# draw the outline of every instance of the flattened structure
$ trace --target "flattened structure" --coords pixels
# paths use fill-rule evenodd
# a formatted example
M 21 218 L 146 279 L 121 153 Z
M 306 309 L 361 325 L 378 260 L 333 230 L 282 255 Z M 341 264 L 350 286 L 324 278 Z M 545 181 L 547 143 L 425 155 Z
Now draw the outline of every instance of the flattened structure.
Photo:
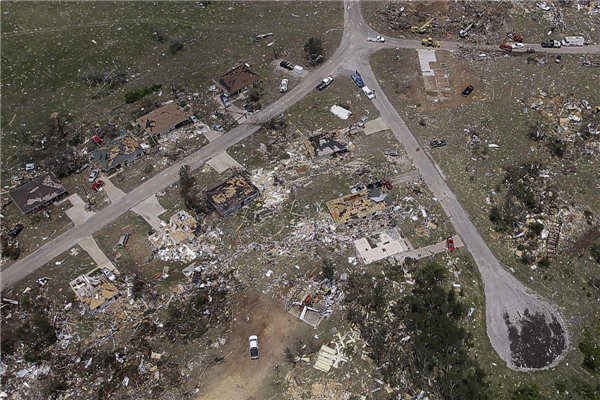
M 125 165 L 131 163 L 140 158 L 146 153 L 140 145 L 133 137 L 126 135 L 98 148 L 98 149 L 92 152 L 92 154 L 100 164 L 102 169 L 107 172 L 113 171 L 122 165 Z
M 68 192 L 66 190 L 51 171 L 34 179 L 22 185 L 9 193 L 9 195 L 24 215 L 29 213 L 40 207 L 44 206 L 57 199 Z
M 326 204 L 337 226 L 342 226 L 354 223 L 364 219 L 391 211 L 393 205 L 386 196 L 382 201 L 374 201 L 371 196 L 371 191 L 365 190 L 360 192 L 328 201 Z
M 146 132 L 152 135 L 165 133 L 177 127 L 178 125 L 187 120 L 187 116 L 183 111 L 179 109 L 175 103 L 170 103 L 143 116 L 136 121 Z
M 220 185 L 206 192 L 208 200 L 219 213 L 221 216 L 226 217 L 253 200 L 259 195 L 259 191 L 247 178 L 240 174 L 235 174 Z
M 336 154 L 343 153 L 348 151 L 347 140 L 342 134 L 335 132 L 326 132 L 309 137 L 304 139 L 305 145 L 310 156 L 315 161 L 319 161 L 333 156 Z

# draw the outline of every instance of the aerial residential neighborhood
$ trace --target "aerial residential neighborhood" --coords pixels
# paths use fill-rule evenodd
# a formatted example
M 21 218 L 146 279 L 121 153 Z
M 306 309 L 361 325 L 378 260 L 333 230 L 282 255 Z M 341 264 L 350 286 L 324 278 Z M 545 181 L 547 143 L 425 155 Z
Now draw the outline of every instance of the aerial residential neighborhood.
M 0 357 L 0 399 L 199 399 L 598 400 L 600 394 L 600 3 L 587 0 L 529 1 L 339 1 L 7 2 L 0 3 L 1 66 Z

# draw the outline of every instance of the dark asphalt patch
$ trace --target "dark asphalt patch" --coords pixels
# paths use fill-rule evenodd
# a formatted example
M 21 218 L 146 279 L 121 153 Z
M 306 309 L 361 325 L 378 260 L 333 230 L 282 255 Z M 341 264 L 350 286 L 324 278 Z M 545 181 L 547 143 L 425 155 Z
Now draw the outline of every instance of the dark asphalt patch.
M 530 313 L 527 308 L 524 314 L 516 325 L 511 323 L 509 316 L 506 313 L 504 317 L 508 330 L 508 335 L 510 343 L 512 362 L 517 368 L 530 369 L 537 369 L 546 367 L 550 365 L 562 354 L 566 347 L 566 336 L 563 328 L 555 316 L 548 316 L 541 313 Z

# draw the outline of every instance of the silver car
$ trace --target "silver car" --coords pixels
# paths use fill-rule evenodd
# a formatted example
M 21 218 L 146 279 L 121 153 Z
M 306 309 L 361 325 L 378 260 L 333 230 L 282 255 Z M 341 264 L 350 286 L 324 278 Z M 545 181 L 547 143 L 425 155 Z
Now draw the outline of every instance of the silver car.
M 95 182 L 99 175 L 99 170 L 95 169 L 90 173 L 88 180 L 90 182 Z
M 279 89 L 281 93 L 286 93 L 288 89 L 288 82 L 289 82 L 287 78 L 283 78 L 281 82 L 279 88 Z

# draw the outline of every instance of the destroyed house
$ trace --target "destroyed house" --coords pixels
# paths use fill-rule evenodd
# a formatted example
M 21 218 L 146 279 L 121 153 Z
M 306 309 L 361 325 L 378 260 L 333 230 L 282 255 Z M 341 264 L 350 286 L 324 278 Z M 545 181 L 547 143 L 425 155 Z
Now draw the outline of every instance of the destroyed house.
M 385 196 L 376 188 L 371 190 L 364 190 L 360 192 L 335 199 L 328 201 L 326 204 L 337 226 L 343 226 L 352 224 L 371 217 L 385 213 L 390 212 L 393 206 L 389 199 Z
M 219 213 L 221 216 L 226 217 L 258 197 L 259 193 L 258 189 L 245 177 L 240 174 L 237 174 L 232 176 L 220 185 L 206 192 L 208 200 Z
M 230 96 L 238 93 L 247 89 L 249 86 L 260 82 L 260 76 L 250 68 L 249 64 L 245 63 L 242 63 L 220 76 L 214 79 L 214 81 L 218 87 Z
M 149 113 L 138 119 L 136 121 L 149 135 L 158 135 L 169 132 L 187 120 L 187 116 L 183 111 L 179 109 L 175 103 L 170 103 L 162 107 Z
M 307 150 L 311 158 L 315 161 L 319 161 L 333 156 L 337 154 L 344 153 L 348 151 L 347 141 L 344 136 L 336 132 L 331 132 L 329 133 L 324 133 L 315 135 L 304 139 Z
M 201 228 L 196 219 L 184 211 L 179 211 L 170 218 L 169 224 L 158 230 L 152 235 L 148 239 L 152 245 L 156 248 L 158 256 L 161 260 L 166 261 L 172 260 L 179 261 L 191 261 L 195 259 L 197 255 L 194 249 L 194 244 L 198 244 L 198 238 L 202 233 Z
M 67 193 L 66 189 L 62 185 L 52 172 L 40 176 L 20 186 L 8 194 L 22 212 L 22 213 L 27 214 L 54 201 L 55 201 Z
M 70 282 L 70 286 L 79 299 L 87 310 L 92 314 L 99 310 L 104 309 L 116 300 L 120 296 L 120 292 L 115 285 L 111 283 L 105 275 L 101 268 L 96 268 L 88 273 L 80 276 Z
M 99 163 L 102 169 L 107 172 L 111 172 L 121 167 L 131 163 L 142 157 L 145 153 L 143 149 L 137 141 L 133 137 L 126 135 L 100 147 L 92 152 L 92 154 Z

